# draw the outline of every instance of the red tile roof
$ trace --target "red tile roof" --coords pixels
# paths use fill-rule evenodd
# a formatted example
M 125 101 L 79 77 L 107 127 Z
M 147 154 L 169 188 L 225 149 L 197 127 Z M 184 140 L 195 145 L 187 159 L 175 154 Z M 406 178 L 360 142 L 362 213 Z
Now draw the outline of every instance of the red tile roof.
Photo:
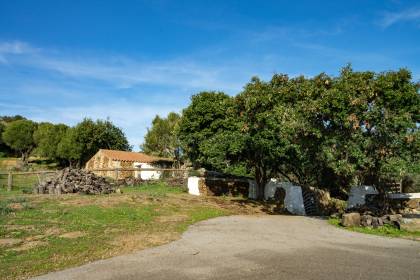
M 167 158 L 163 158 L 146 155 L 147 154 L 136 152 L 131 152 L 114 150 L 100 149 L 100 153 L 101 152 L 109 158 L 113 160 L 121 161 L 138 162 L 147 163 L 151 162 L 164 161 L 174 161 L 171 159 Z

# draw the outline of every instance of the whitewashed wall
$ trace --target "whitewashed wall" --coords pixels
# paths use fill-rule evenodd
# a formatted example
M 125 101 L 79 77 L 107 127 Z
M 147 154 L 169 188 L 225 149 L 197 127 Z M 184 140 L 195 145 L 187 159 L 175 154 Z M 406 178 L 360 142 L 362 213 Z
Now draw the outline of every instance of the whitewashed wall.
M 298 215 L 305 215 L 305 210 L 303 201 L 302 188 L 293 184 L 289 182 L 281 182 L 275 179 L 271 179 L 265 186 L 265 199 L 267 200 L 274 197 L 275 193 L 278 188 L 282 188 L 285 190 L 286 194 L 284 202 L 286 209 L 291 213 Z
M 305 211 L 303 201 L 302 191 L 301 187 L 292 184 L 288 182 L 279 182 L 275 179 L 271 179 L 271 180 L 265 187 L 265 199 L 267 200 L 274 197 L 277 188 L 282 188 L 285 190 L 286 194 L 284 203 L 287 210 L 291 213 L 298 215 L 305 215 Z M 200 195 L 199 188 L 199 183 L 202 178 L 198 177 L 188 177 L 188 190 L 190 194 L 195 195 Z M 256 182 L 253 180 L 248 180 L 249 184 L 249 193 L 248 197 L 252 199 L 257 199 L 257 191 Z
M 195 177 L 195 176 L 193 177 L 188 177 L 188 183 L 187 183 L 189 194 L 196 195 L 200 195 L 199 189 L 199 185 L 200 177 Z
M 305 215 L 305 211 L 303 201 L 302 190 L 300 186 L 296 186 L 290 183 L 286 182 L 278 182 L 273 179 L 265 186 L 265 199 L 273 198 L 277 188 L 283 188 L 286 193 L 284 204 L 288 211 L 294 214 L 301 215 Z M 188 177 L 188 189 L 190 194 L 195 195 L 200 195 L 199 188 L 199 183 L 202 178 L 198 177 Z M 257 193 L 256 182 L 253 180 L 248 180 L 249 184 L 249 193 L 248 197 L 252 199 L 257 199 Z
M 348 200 L 347 201 L 347 208 L 351 208 L 359 206 L 365 205 L 366 201 L 366 195 L 371 194 L 378 194 L 377 190 L 373 187 L 372 186 L 368 186 L 362 185 L 364 186 L 355 186 L 351 188 Z
M 160 171 L 135 171 L 135 176 L 136 178 L 140 178 L 143 180 L 155 180 L 160 178 L 162 172 Z M 134 162 L 134 167 L 139 168 L 155 168 L 155 167 L 147 163 Z

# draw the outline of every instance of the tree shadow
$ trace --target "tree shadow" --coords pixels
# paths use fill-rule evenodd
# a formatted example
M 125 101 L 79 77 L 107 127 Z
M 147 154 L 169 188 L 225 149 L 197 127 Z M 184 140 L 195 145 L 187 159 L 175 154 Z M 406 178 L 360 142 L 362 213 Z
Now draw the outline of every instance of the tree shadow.
M 279 203 L 275 201 L 261 201 L 250 199 L 236 198 L 234 198 L 229 201 L 236 205 L 245 209 L 253 208 L 270 215 L 293 215 L 286 209 L 282 207 L 278 207 Z

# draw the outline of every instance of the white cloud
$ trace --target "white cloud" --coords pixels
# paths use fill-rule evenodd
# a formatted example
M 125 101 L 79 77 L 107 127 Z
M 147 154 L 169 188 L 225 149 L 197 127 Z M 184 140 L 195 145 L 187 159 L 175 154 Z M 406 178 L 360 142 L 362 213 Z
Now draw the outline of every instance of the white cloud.
M 6 62 L 19 65 L 32 67 L 41 70 L 55 72 L 65 76 L 82 79 L 92 79 L 102 81 L 117 88 L 131 88 L 142 84 L 172 86 L 180 87 L 184 89 L 211 89 L 237 91 L 241 89 L 241 84 L 233 77 L 231 73 L 236 73 L 230 67 L 221 65 L 213 66 L 207 61 L 202 61 L 186 57 L 180 57 L 175 59 L 164 61 L 145 61 L 119 56 L 107 56 L 67 54 L 54 51 L 36 49 L 28 44 L 20 42 L 4 42 L 0 44 L 0 61 Z
M 420 21 L 420 8 L 411 8 L 402 11 L 396 12 L 386 12 L 383 16 L 379 23 L 382 27 L 386 28 L 397 23 L 402 22 L 412 21 L 416 22 Z

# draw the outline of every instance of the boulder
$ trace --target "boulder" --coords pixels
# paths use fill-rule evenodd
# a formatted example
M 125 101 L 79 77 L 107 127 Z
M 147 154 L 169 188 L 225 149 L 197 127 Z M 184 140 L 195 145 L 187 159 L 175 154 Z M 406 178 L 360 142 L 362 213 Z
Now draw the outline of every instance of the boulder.
M 393 222 L 398 222 L 396 221 L 400 222 L 402 219 L 402 215 L 400 214 L 395 214 L 391 215 L 388 215 L 390 221 Z
M 378 219 L 380 218 L 377 217 L 372 217 L 372 226 L 373 228 L 377 228 L 379 227 L 379 223 Z
M 370 226 L 372 226 L 374 216 L 373 218 L 371 215 L 367 214 L 361 216 L 361 220 L 360 224 L 365 227 Z
M 342 215 L 341 225 L 348 227 L 359 226 L 361 221 L 361 217 L 359 213 L 355 213 L 347 213 Z

